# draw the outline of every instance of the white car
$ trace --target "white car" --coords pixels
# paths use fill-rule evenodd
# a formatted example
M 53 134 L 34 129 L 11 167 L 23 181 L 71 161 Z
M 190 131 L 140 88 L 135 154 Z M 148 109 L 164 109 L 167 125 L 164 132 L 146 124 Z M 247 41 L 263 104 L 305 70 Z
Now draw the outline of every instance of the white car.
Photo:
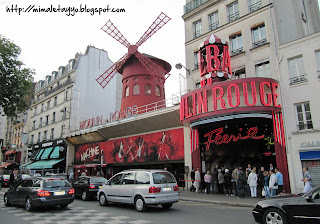
M 111 202 L 131 204 L 134 204 L 137 211 L 141 212 L 146 210 L 148 205 L 162 205 L 162 207 L 167 209 L 171 207 L 173 203 L 178 202 L 179 200 L 177 183 L 174 177 L 170 172 L 162 170 L 127 170 L 119 173 L 110 178 L 109 181 L 102 185 L 97 194 L 100 205 L 104 206 Z

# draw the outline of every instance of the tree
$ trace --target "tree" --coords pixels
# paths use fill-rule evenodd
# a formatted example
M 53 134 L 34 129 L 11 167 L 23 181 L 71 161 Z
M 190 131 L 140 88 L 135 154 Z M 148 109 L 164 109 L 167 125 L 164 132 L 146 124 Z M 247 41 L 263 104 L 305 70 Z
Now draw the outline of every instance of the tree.
M 20 47 L 16 45 L 1 35 L 0 36 L 0 109 L 2 108 L 2 114 L 0 110 L 1 115 L 6 115 L 12 117 L 28 109 L 29 105 L 27 98 L 31 96 L 32 90 L 32 84 L 34 71 L 29 68 L 25 68 L 22 61 L 18 60 L 18 56 L 20 55 L 21 51 Z

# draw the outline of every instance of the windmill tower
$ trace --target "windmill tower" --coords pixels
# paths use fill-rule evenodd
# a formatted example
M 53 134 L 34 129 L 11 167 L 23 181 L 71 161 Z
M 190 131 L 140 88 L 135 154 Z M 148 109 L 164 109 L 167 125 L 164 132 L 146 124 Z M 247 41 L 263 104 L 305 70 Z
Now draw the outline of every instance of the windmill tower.
M 123 45 L 128 48 L 128 52 L 98 78 L 95 80 L 104 88 L 118 71 L 122 76 L 123 90 L 122 94 L 121 111 L 123 111 L 133 106 L 139 107 L 145 105 L 154 103 L 165 99 L 164 86 L 165 81 L 169 76 L 171 68 L 170 64 L 160 59 L 146 54 L 142 54 L 138 51 L 138 47 L 140 46 L 171 19 L 162 12 L 137 42 L 135 45 L 131 45 L 110 20 L 101 28 L 104 31 Z

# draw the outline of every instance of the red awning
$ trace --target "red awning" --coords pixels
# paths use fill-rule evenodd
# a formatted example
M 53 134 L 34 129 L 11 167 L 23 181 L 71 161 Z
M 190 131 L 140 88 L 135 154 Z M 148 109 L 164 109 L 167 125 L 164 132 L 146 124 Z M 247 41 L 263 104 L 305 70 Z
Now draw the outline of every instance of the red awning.
M 12 164 L 13 163 L 6 163 L 2 165 L 0 165 L 0 169 L 3 168 L 5 168 Z
M 10 150 L 6 151 L 4 155 L 6 156 L 11 154 L 16 152 L 15 151 L 13 148 L 12 150 Z
M 96 167 L 101 165 L 99 164 L 83 164 L 81 165 L 76 165 L 72 166 L 75 168 L 79 168 L 92 167 Z

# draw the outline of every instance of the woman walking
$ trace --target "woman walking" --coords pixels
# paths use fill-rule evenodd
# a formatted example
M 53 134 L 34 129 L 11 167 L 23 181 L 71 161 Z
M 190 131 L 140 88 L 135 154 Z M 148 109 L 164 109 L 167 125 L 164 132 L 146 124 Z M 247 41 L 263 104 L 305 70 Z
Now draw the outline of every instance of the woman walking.
M 251 172 L 248 177 L 248 183 L 250 187 L 251 196 L 252 198 L 256 198 L 257 196 L 257 184 L 258 178 L 256 173 L 255 172 L 256 168 L 254 167 L 251 171 Z
M 312 189 L 311 175 L 310 174 L 308 170 L 308 167 L 303 167 L 303 174 L 304 172 L 303 177 L 305 178 L 301 180 L 304 181 L 305 186 L 304 187 L 304 193 L 306 193 Z
M 268 171 L 264 171 L 263 176 L 264 174 L 264 194 L 265 198 L 269 198 L 270 197 L 269 190 L 269 175 Z
M 204 179 L 206 187 L 206 193 L 209 194 L 210 194 L 211 181 L 212 179 L 209 171 L 206 171 L 208 172 L 204 175 Z
M 222 194 L 224 194 L 224 182 L 225 184 L 224 178 L 224 174 L 223 176 L 222 171 L 220 168 L 218 171 L 218 192 Z

